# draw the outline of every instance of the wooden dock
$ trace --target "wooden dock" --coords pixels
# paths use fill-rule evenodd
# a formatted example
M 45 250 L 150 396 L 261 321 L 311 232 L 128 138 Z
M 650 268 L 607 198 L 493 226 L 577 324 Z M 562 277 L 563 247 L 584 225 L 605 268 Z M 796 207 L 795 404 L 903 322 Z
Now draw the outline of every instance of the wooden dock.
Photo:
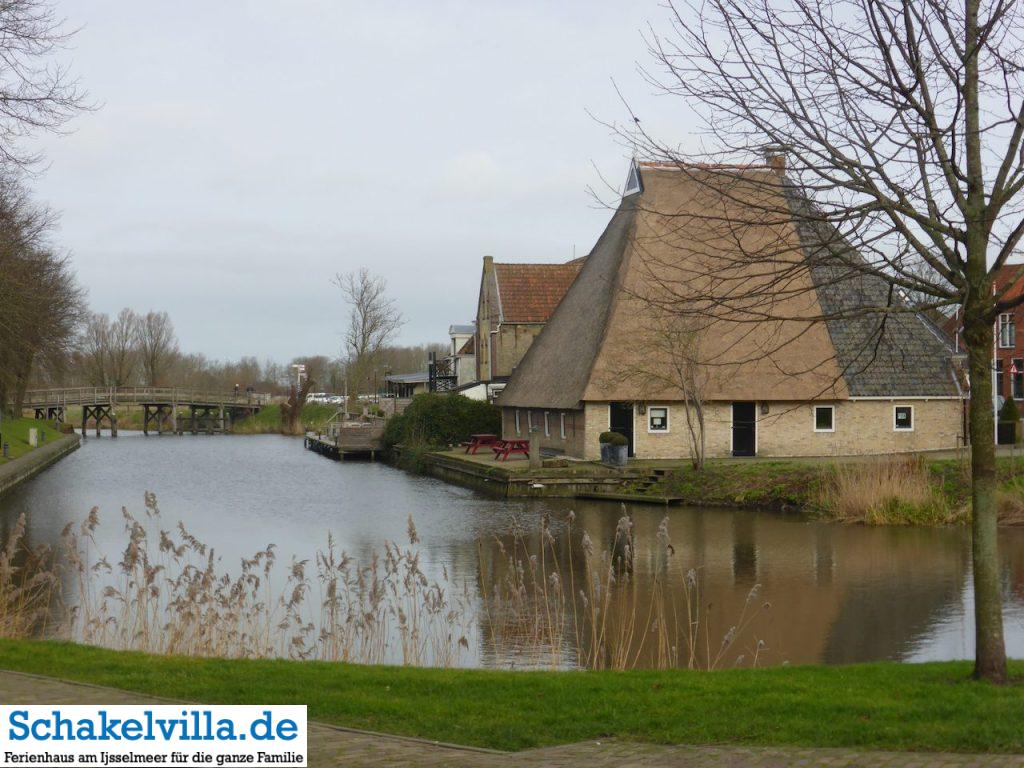
M 315 433 L 311 432 L 306 433 L 304 442 L 305 448 L 337 460 L 349 458 L 364 458 L 375 459 L 383 447 L 383 436 L 385 420 L 371 417 L 346 419 L 342 413 L 326 424 L 324 431 Z

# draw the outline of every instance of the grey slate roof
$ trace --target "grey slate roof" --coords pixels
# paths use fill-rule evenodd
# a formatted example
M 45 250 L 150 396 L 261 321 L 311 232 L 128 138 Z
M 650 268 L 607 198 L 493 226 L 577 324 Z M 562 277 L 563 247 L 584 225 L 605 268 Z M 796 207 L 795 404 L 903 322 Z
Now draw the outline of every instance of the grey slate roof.
M 840 369 L 852 397 L 928 396 L 947 397 L 961 395 L 952 367 L 951 358 L 953 352 L 946 336 L 921 314 L 911 310 L 898 291 L 880 276 L 865 273 L 852 267 L 853 260 L 862 258 L 826 221 L 816 220 L 807 198 L 791 186 L 786 191 L 802 247 L 811 265 L 811 274 Z M 867 312 L 864 307 L 892 307 L 889 312 Z

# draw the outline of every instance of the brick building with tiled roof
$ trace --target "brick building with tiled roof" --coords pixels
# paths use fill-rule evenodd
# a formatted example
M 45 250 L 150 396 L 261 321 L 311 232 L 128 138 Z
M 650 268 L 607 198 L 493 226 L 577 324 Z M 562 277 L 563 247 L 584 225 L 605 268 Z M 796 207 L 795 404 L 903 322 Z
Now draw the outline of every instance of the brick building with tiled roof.
M 476 332 L 476 360 L 478 381 L 489 383 L 500 382 L 507 380 L 566 293 L 582 266 L 582 258 L 566 264 L 522 263 L 496 263 L 491 256 L 485 256 L 478 301 Z

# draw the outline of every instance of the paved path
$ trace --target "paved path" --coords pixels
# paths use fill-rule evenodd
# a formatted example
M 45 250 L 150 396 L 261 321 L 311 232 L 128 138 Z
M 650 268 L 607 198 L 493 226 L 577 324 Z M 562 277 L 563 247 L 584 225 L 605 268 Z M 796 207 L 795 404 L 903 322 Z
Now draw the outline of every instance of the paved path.
M 312 722 L 309 729 L 309 763 L 314 768 L 409 766 L 468 768 L 502 768 L 514 766 L 557 768 L 628 768 L 642 766 L 663 766 L 669 768 L 814 768 L 819 766 L 833 768 L 988 768 L 992 766 L 1024 766 L 1024 756 L 985 756 L 918 753 L 862 752 L 852 750 L 713 747 L 670 747 L 611 741 L 582 743 L 514 753 L 468 748 L 339 728 Z M 118 690 L 17 673 L 0 671 L 0 702 L 26 704 L 86 704 L 167 703 L 155 698 Z

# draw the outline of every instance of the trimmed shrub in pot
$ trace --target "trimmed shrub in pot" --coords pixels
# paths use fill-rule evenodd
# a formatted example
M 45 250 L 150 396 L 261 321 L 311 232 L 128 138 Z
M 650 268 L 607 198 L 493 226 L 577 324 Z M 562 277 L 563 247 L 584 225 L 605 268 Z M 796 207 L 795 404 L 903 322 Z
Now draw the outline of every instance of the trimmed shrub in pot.
M 599 439 L 602 463 L 607 464 L 621 468 L 626 466 L 628 455 L 628 448 L 629 442 L 627 437 L 617 432 L 608 431 L 600 434 Z

